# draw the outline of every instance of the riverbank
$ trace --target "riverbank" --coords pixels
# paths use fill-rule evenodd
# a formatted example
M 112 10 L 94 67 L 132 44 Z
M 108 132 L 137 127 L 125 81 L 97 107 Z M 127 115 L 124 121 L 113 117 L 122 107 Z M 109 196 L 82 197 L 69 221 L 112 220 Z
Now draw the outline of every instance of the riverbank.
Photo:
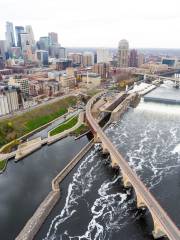
M 4 172 L 6 168 L 7 162 L 7 160 L 0 160 L 0 174 Z
M 66 113 L 67 113 L 69 107 L 70 107 L 74 106 L 77 102 L 77 98 L 73 96 L 72 96 L 65 98 L 58 101 L 54 103 L 50 104 L 47 105 L 23 114 L 22 115 L 13 117 L 7 120 L 1 120 L 0 123 L 0 146 L 2 146 L 29 133 L 50 122 Z

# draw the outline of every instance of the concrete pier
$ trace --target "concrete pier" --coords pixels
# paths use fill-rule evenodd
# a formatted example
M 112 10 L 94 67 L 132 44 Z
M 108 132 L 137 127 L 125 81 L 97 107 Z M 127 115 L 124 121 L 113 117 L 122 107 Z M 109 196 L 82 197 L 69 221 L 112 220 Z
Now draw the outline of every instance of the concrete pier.
M 41 148 L 42 144 L 42 141 L 40 136 L 39 138 L 34 139 L 30 141 L 28 141 L 19 145 L 17 150 L 16 153 L 15 157 L 15 161 L 17 161 L 21 159 L 35 151 L 40 148 Z

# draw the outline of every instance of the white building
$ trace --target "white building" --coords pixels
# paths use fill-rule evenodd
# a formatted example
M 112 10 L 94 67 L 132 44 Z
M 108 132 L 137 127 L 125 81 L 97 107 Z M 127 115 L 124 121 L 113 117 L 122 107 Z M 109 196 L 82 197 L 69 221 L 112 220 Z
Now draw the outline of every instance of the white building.
M 22 51 L 28 51 L 26 50 L 30 47 L 28 46 L 31 46 L 30 39 L 30 37 L 31 39 L 30 34 L 26 33 L 21 33 L 20 36 L 21 41 L 21 45 Z
M 1 90 L 0 95 L 0 115 L 3 115 L 8 114 L 15 111 L 19 109 L 18 97 L 16 89 L 10 89 L 6 90 Z
M 101 48 L 97 49 L 97 63 L 109 63 L 109 62 L 111 59 L 109 50 L 106 48 Z
M 29 36 L 30 45 L 32 46 L 35 45 L 35 42 L 33 30 L 31 25 L 27 25 L 26 28 L 25 26 L 26 32 Z
M 10 113 L 7 100 L 7 96 L 6 96 L 2 94 L 0 94 L 0 115 L 4 115 Z
M 36 48 L 36 44 L 34 36 L 33 30 L 31 25 L 27 25 L 26 28 L 25 26 L 26 32 L 29 36 L 29 41 L 32 53 L 35 53 Z

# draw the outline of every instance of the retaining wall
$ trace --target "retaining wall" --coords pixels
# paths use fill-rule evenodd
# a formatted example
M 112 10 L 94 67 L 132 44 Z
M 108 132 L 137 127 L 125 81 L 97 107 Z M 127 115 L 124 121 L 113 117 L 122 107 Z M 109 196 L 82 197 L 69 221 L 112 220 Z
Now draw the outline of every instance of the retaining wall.
M 133 93 L 129 95 L 126 99 L 122 101 L 120 105 L 119 105 L 112 111 L 110 120 L 111 122 L 116 121 L 118 121 L 120 118 L 123 113 L 124 115 L 124 113 L 130 105 L 134 105 L 132 106 L 136 105 L 139 100 L 139 95 L 137 93 Z
M 59 185 L 62 181 L 70 172 L 75 166 L 82 158 L 91 148 L 93 145 L 93 140 L 91 140 L 75 157 L 56 177 L 52 180 L 52 188 L 55 192 L 56 191 L 59 189 Z
M 23 229 L 20 233 L 16 238 L 15 240 L 32 240 L 35 236 L 44 222 L 55 205 L 58 201 L 60 197 L 60 191 L 51 191 L 41 204 L 33 215 L 29 220 Z

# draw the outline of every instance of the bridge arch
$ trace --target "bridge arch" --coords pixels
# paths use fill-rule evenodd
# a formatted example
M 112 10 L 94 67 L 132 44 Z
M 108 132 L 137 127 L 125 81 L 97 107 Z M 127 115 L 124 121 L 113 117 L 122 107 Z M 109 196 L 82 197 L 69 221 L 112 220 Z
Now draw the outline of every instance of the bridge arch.
M 151 211 L 150 211 L 153 221 L 154 228 L 152 232 L 152 234 L 154 238 L 154 239 L 158 239 L 162 237 L 165 237 L 166 235 L 166 234 L 163 228 L 162 227 L 162 226 L 157 219 L 152 213 Z
M 112 168 L 116 169 L 120 169 L 119 163 L 116 161 L 116 157 L 115 159 L 111 153 L 110 152 L 111 166 Z
M 147 206 L 141 194 L 138 192 L 136 188 L 134 188 L 134 191 L 136 195 L 136 199 L 137 207 L 138 209 L 147 208 Z
M 120 172 L 122 172 L 122 176 L 123 186 L 126 188 L 131 188 L 132 186 L 132 184 L 130 180 L 126 174 L 122 171 Z

